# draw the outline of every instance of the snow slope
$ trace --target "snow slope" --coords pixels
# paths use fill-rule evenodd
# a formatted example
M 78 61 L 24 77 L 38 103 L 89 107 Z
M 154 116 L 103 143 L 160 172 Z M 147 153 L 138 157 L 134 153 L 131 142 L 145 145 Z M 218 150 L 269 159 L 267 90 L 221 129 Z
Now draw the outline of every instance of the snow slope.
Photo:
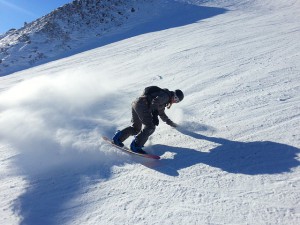
M 168 8 L 167 13 L 158 15 L 144 25 L 122 34 L 112 34 L 110 43 L 89 51 L 0 78 L 0 203 L 0 224 L 211 224 L 262 224 L 295 225 L 300 223 L 300 169 L 299 165 L 300 141 L 300 53 L 299 36 L 300 2 L 296 0 L 255 1 L 219 0 L 209 1 L 183 1 L 162 3 Z M 154 84 L 171 89 L 182 89 L 186 96 L 183 102 L 166 111 L 170 118 L 181 126 L 176 130 L 162 123 L 151 137 L 145 149 L 162 157 L 159 161 L 138 158 L 119 151 L 100 140 L 101 135 L 112 136 L 115 130 L 127 126 L 130 122 L 130 104 L 142 91 L 145 86 Z

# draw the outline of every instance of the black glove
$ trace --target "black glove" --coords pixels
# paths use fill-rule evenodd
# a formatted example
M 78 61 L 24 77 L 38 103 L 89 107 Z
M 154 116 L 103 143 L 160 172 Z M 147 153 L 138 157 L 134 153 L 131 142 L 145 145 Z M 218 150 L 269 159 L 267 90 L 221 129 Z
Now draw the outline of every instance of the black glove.
M 158 112 L 158 110 L 157 112 L 156 110 L 152 112 L 152 121 L 154 125 L 158 126 L 159 125 Z
M 169 119 L 166 121 L 167 124 L 175 128 L 175 127 L 179 126 L 178 125 Z

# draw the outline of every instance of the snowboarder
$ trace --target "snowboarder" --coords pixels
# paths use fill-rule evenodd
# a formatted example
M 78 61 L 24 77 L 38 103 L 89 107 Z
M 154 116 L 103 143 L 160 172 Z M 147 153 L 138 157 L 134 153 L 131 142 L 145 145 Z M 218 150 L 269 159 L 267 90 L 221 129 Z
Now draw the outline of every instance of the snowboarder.
M 127 127 L 120 131 L 118 130 L 115 134 L 113 138 L 113 143 L 121 147 L 124 146 L 123 142 L 130 136 L 136 135 L 131 144 L 130 149 L 134 152 L 145 154 L 147 153 L 142 149 L 144 146 L 150 135 L 154 133 L 155 129 L 159 124 L 158 116 L 165 122 L 169 125 L 173 127 L 177 126 L 165 113 L 165 107 L 170 108 L 173 103 L 178 103 L 183 100 L 184 96 L 183 92 L 180 90 L 170 91 L 167 89 L 162 89 L 156 86 L 149 86 L 151 87 L 146 87 L 142 95 L 132 102 L 132 125 Z M 142 130 L 142 125 L 144 126 Z

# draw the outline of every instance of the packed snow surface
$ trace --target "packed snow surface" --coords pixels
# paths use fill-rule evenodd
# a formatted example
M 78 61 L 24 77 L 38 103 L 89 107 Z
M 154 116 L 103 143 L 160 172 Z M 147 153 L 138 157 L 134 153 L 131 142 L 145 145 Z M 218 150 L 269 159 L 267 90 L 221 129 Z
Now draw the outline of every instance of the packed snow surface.
M 202 1 L 192 1 L 163 2 L 161 13 L 153 15 L 152 19 L 124 33 L 113 33 L 101 47 L 62 59 L 2 77 L 0 83 L 0 225 L 90 224 L 214 224 L 293 225 L 300 224 L 300 169 L 299 165 L 300 141 L 300 0 L 280 0 L 250 1 L 226 0 Z M 144 86 L 157 85 L 171 90 L 182 89 L 186 96 L 181 103 L 174 105 L 165 112 L 179 126 L 176 130 L 161 122 L 145 146 L 145 150 L 161 156 L 162 160 L 152 160 L 130 155 L 114 148 L 101 140 L 102 134 L 111 137 L 115 131 L 130 124 L 131 114 L 131 102 L 142 93 Z M 129 145 L 131 138 L 124 143 Z

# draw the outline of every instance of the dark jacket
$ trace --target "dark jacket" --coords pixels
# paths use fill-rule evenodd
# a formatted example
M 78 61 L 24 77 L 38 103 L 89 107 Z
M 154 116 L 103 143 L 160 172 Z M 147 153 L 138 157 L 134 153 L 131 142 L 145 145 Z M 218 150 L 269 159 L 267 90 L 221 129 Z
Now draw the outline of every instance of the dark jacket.
M 166 122 L 169 120 L 170 120 L 166 114 L 165 113 L 165 107 L 172 103 L 171 102 L 172 92 L 167 89 L 162 90 L 164 91 L 160 91 L 152 94 L 153 96 L 157 96 L 153 98 L 150 104 L 150 109 L 152 112 L 157 110 L 158 114 L 162 120 L 162 121 Z

